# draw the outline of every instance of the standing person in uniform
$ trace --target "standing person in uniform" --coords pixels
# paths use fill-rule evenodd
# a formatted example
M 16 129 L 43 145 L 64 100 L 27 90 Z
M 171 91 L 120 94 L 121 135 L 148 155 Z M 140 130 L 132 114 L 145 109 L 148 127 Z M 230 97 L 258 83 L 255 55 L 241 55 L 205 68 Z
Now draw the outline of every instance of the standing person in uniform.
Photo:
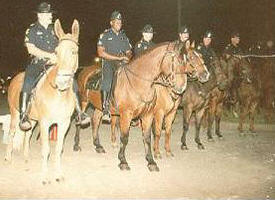
M 213 48 L 212 49 L 211 41 L 212 43 L 213 33 L 210 31 L 206 31 L 204 35 L 203 34 L 203 39 L 201 44 L 197 46 L 198 53 L 199 51 L 202 55 L 204 62 L 208 69 L 210 69 L 211 65 L 210 67 L 212 61 L 217 58 L 216 54 Z
M 233 55 L 241 55 L 243 52 L 239 45 L 240 43 L 240 34 L 237 32 L 232 32 L 231 37 L 231 43 L 226 46 L 224 50 L 223 54 L 227 60 L 229 58 Z
M 28 112 L 30 105 L 30 101 L 33 89 L 36 85 L 46 68 L 55 64 L 56 62 L 56 56 L 54 52 L 58 44 L 58 40 L 54 32 L 54 27 L 52 23 L 52 15 L 53 11 L 50 4 L 46 2 L 39 3 L 36 13 L 37 13 L 37 22 L 31 25 L 26 31 L 25 36 L 25 45 L 29 54 L 30 54 L 31 60 L 30 64 L 26 67 L 24 81 L 21 94 L 20 92 L 20 121 L 19 126 L 22 130 L 26 131 L 31 129 L 31 124 L 28 118 Z M 77 123 L 85 124 L 90 122 L 89 118 L 86 114 L 81 112 L 79 103 L 78 90 L 76 82 L 74 80 L 74 87 L 73 87 L 76 97 L 76 111 L 78 112 L 78 116 Z
M 98 56 L 102 58 L 102 87 L 101 85 L 102 106 L 103 114 L 105 115 L 109 113 L 109 99 L 112 82 L 114 73 L 118 65 L 122 62 L 128 62 L 132 56 L 131 46 L 128 38 L 125 33 L 122 29 L 122 17 L 120 12 L 114 11 L 111 15 L 110 19 L 110 23 L 111 27 L 103 32 L 100 36 L 97 45 L 97 50 Z
M 146 24 L 143 29 L 142 32 L 142 39 L 138 42 L 136 44 L 134 48 L 134 52 L 135 56 L 139 55 L 142 52 L 154 46 L 156 44 L 152 41 L 154 33 L 153 28 L 150 24 Z

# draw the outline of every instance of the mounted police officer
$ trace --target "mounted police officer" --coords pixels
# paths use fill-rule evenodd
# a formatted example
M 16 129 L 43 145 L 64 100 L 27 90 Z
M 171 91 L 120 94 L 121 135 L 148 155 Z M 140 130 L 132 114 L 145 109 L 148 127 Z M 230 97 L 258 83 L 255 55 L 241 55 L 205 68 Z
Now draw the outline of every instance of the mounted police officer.
M 97 50 L 98 56 L 102 58 L 102 78 L 101 93 L 103 105 L 102 104 L 103 113 L 104 115 L 109 113 L 109 99 L 111 87 L 113 79 L 114 73 L 119 65 L 123 62 L 128 62 L 132 56 L 131 46 L 128 38 L 123 30 L 121 29 L 122 25 L 122 16 L 120 12 L 114 11 L 111 15 L 110 19 L 110 23 L 111 27 L 103 32 L 100 36 L 97 45 Z
M 231 43 L 226 46 L 224 50 L 223 54 L 225 57 L 227 59 L 233 55 L 239 55 L 243 54 L 243 52 L 241 48 L 239 47 L 240 39 L 240 34 L 237 32 L 232 32 L 231 37 Z
M 216 54 L 212 47 L 211 48 L 211 44 L 213 37 L 213 33 L 210 31 L 206 31 L 204 35 L 203 36 L 202 44 L 198 45 L 197 50 L 201 53 L 205 64 L 208 68 L 209 69 L 212 61 L 217 58 Z
M 178 40 L 176 40 L 176 46 L 178 46 L 178 47 L 183 45 L 184 47 L 185 45 L 185 44 L 190 38 L 190 30 L 188 26 L 186 25 L 182 25 L 184 26 L 181 26 L 178 32 Z
M 36 12 L 38 19 L 36 23 L 30 25 L 25 34 L 25 45 L 29 54 L 30 54 L 31 60 L 30 64 L 26 67 L 24 81 L 21 94 L 20 95 L 20 121 L 19 125 L 21 129 L 25 131 L 31 129 L 31 124 L 28 118 L 28 109 L 29 109 L 32 92 L 42 74 L 50 66 L 54 65 L 56 62 L 56 56 L 54 52 L 58 44 L 58 40 L 54 32 L 54 28 L 52 22 L 52 15 L 53 11 L 50 4 L 46 2 L 42 2 L 38 7 Z M 81 112 L 79 104 L 79 100 L 77 92 L 77 85 L 74 80 L 74 89 L 76 96 L 76 110 L 78 113 L 78 122 L 82 124 L 90 121 L 86 114 Z
M 150 24 L 146 24 L 142 30 L 142 39 L 138 42 L 136 44 L 134 48 L 134 52 L 135 56 L 139 55 L 142 52 L 154 46 L 156 44 L 152 41 L 154 33 L 153 28 Z

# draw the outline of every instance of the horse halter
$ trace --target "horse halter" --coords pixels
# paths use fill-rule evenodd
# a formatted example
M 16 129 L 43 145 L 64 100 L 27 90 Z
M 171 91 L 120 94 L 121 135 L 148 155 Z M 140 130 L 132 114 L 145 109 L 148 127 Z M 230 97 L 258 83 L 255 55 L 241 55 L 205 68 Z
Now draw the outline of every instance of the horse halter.
M 72 70 L 71 74 L 66 71 L 58 69 L 57 72 L 55 80 L 55 84 L 51 83 L 49 84 L 55 89 L 57 89 L 61 91 L 64 91 L 70 87 L 68 87 L 60 88 L 59 85 L 69 85 L 69 83 L 73 81 L 74 75 L 76 71 L 77 70 Z M 59 44 L 58 46 L 64 41 L 68 41 L 73 42 L 77 47 L 79 44 L 76 40 L 69 38 L 64 38 L 59 40 Z M 57 54 L 56 50 L 55 53 L 56 54 Z

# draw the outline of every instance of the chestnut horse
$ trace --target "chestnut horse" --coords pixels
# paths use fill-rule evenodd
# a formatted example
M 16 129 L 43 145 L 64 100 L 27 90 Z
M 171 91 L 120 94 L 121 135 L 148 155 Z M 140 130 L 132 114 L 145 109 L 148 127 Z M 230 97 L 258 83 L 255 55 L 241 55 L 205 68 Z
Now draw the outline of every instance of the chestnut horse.
M 165 83 L 170 85 L 172 89 L 179 92 L 183 89 L 177 86 L 175 81 L 176 73 L 180 71 L 184 71 L 184 61 L 180 49 L 174 48 L 174 44 L 168 43 L 161 43 L 133 60 L 129 64 L 119 68 L 116 75 L 117 77 L 114 83 L 113 97 L 111 99 L 111 110 L 112 118 L 114 115 L 119 116 L 120 138 L 121 143 L 118 157 L 120 161 L 119 166 L 121 170 L 129 170 L 130 168 L 125 157 L 125 151 L 128 141 L 130 125 L 131 119 L 140 118 L 142 122 L 141 123 L 144 141 L 146 155 L 146 159 L 148 162 L 148 167 L 150 171 L 158 171 L 159 169 L 153 158 L 151 150 L 151 132 L 150 130 L 153 118 L 153 110 L 156 100 L 155 81 L 161 76 L 165 78 Z M 100 97 L 99 94 L 96 99 L 90 101 L 96 109 L 95 110 L 92 119 L 94 142 L 99 144 L 98 129 L 102 116 Z M 207 76 L 206 72 L 201 76 Z M 89 75 L 93 74 L 91 71 Z
M 191 117 L 194 112 L 196 130 L 195 135 L 195 141 L 198 145 L 198 149 L 205 149 L 200 139 L 200 129 L 203 115 L 208 105 L 210 96 L 212 91 L 216 88 L 223 90 L 227 87 L 227 81 L 225 75 L 221 69 L 220 63 L 217 57 L 210 65 L 209 72 L 210 70 L 210 77 L 209 81 L 203 84 L 197 82 L 191 79 L 183 96 L 182 100 L 183 112 L 183 131 L 181 139 L 182 144 L 181 147 L 182 150 L 188 150 L 186 142 L 186 137 L 189 127 Z
M 62 28 L 59 20 L 56 20 L 54 26 L 55 32 L 59 40 L 59 43 L 56 49 L 57 63 L 56 65 L 47 70 L 37 85 L 32 100 L 32 104 L 29 112 L 29 116 L 32 122 L 32 128 L 37 121 L 39 123 L 41 136 L 42 150 L 42 183 L 45 184 L 49 183 L 48 176 L 48 161 L 50 153 L 49 138 L 49 129 L 52 124 L 58 124 L 58 133 L 55 151 L 56 182 L 63 180 L 63 175 L 61 167 L 61 156 L 63 149 L 64 136 L 69 126 L 71 117 L 75 108 L 75 96 L 72 87 L 74 74 L 78 67 L 78 48 L 79 24 L 77 20 L 74 20 L 72 27 L 72 34 L 65 34 Z M 19 127 L 19 113 L 18 109 L 19 105 L 19 95 L 21 90 L 24 77 L 24 73 L 21 73 L 13 78 L 9 87 L 8 94 L 8 101 L 11 113 L 10 140 L 7 149 L 5 159 L 10 162 L 12 155 L 13 148 L 19 148 L 22 144 L 24 139 L 24 156 L 28 159 L 30 138 L 33 130 L 22 132 Z
M 182 99 L 182 94 L 178 94 L 174 92 L 171 88 L 160 85 L 156 85 L 157 97 L 156 104 L 154 107 L 154 124 L 153 128 L 154 140 L 154 158 L 161 158 L 159 147 L 159 142 L 164 121 L 165 137 L 165 150 L 168 157 L 173 155 L 170 145 L 170 141 L 172 129 L 172 124 L 175 118 L 178 107 Z M 205 70 L 209 74 L 207 69 L 203 62 L 202 58 L 194 49 L 194 42 L 191 47 L 187 42 L 186 47 L 184 53 L 186 57 L 186 69 L 188 76 L 190 71 L 194 67 L 198 72 L 194 78 L 198 78 L 199 81 L 203 83 L 208 81 L 209 75 L 207 77 L 201 76 Z M 186 84 L 184 86 L 184 91 L 187 86 L 187 74 L 185 77 Z M 176 80 L 179 81 L 179 78 Z
M 239 103 L 240 116 L 238 129 L 241 136 L 245 135 L 244 134 L 243 124 L 247 115 L 249 116 L 250 121 L 250 125 L 249 130 L 253 135 L 256 134 L 254 124 L 254 120 L 256 112 L 256 109 L 258 105 L 260 97 L 260 91 L 258 79 L 258 74 L 254 73 L 255 72 L 252 67 L 254 67 L 245 59 L 240 59 L 236 57 L 231 57 L 228 61 L 228 65 L 232 65 L 233 67 L 234 77 L 234 81 L 236 84 L 237 88 L 235 88 L 237 93 L 237 99 Z

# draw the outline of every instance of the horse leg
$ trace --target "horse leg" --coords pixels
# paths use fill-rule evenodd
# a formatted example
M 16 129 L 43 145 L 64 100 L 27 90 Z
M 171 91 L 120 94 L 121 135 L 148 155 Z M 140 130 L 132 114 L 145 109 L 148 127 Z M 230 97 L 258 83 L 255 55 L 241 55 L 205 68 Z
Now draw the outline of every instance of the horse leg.
M 209 103 L 209 108 L 204 112 L 207 112 L 207 123 L 208 121 L 207 132 L 208 140 L 209 142 L 213 142 L 214 140 L 212 136 L 212 126 L 214 121 L 216 109 L 217 109 L 216 106 L 216 101 L 214 102 L 213 96 Z
M 171 146 L 170 143 L 172 142 L 170 142 L 172 130 L 172 124 L 175 118 L 176 113 L 177 109 L 174 109 L 173 111 L 168 114 L 165 118 L 165 145 L 166 155 L 169 157 L 173 157 L 174 155 L 171 150 Z
M 118 145 L 116 141 L 116 131 L 119 125 L 118 122 L 119 122 L 118 120 L 118 116 L 116 116 L 112 115 L 111 118 L 111 143 L 112 147 L 116 148 L 117 146 L 118 148 Z
M 223 108 L 223 103 L 221 103 L 217 105 L 216 113 L 215 118 L 215 133 L 218 137 L 220 139 L 224 138 L 223 137 L 220 131 L 220 124 Z
M 79 142 L 80 144 L 80 135 L 81 127 L 80 125 L 76 125 L 76 132 L 74 138 L 74 143 L 73 150 L 76 151 L 81 151 L 81 148 Z M 82 101 L 81 104 L 81 108 L 82 112 L 86 112 L 85 111 L 89 103 L 85 101 Z
M 201 120 L 205 110 L 205 108 L 203 108 L 197 112 L 195 118 L 195 124 L 196 128 L 195 141 L 197 144 L 198 145 L 198 149 L 205 149 L 202 143 L 201 142 L 200 137 L 200 133 L 201 121 L 203 120 Z
M 81 151 L 81 148 L 79 144 L 80 142 L 80 134 L 81 126 L 80 125 L 76 125 L 76 130 L 74 138 L 74 143 L 73 150 L 76 151 Z
M 32 129 L 28 131 L 25 132 L 24 147 L 24 154 L 25 162 L 28 162 L 29 160 L 29 154 L 30 142 L 30 138 L 33 132 L 33 130 L 37 122 L 33 121 L 31 121 L 31 125 Z
M 142 117 L 142 127 L 143 139 L 145 150 L 146 155 L 146 159 L 148 163 L 148 169 L 151 171 L 159 171 L 159 169 L 156 163 L 153 158 L 151 148 L 151 128 L 153 117 L 154 117 L 152 112 L 148 112 L 145 116 Z M 162 126 L 162 123 L 159 125 Z M 161 126 L 160 129 L 161 131 Z
M 48 178 L 48 163 L 50 152 L 49 140 L 49 136 L 48 134 L 49 128 L 51 124 L 50 123 L 45 121 L 41 121 L 40 124 L 41 143 L 42 161 L 42 184 L 44 185 L 50 183 L 49 179 Z
M 58 129 L 57 140 L 55 148 L 55 164 L 56 176 L 55 180 L 58 182 L 63 181 L 64 179 L 64 177 L 61 165 L 61 156 L 63 151 L 64 137 L 68 128 L 70 123 L 70 119 L 68 119 L 61 122 L 57 123 Z
M 240 113 L 239 124 L 238 128 L 240 136 L 244 136 L 243 124 L 245 119 L 247 108 L 247 106 L 245 105 L 240 105 Z
M 97 109 L 95 109 L 94 112 L 92 119 L 92 135 L 93 143 L 95 147 L 96 152 L 99 153 L 105 153 L 105 151 L 103 147 L 100 143 L 99 136 L 98 132 L 100 123 L 101 123 L 102 115 L 103 115 L 102 111 L 101 111 Z
M 154 152 L 154 157 L 157 159 L 161 159 L 161 154 L 159 148 L 159 142 L 161 135 L 163 121 L 164 115 L 163 110 L 158 110 L 155 115 L 154 118 L 154 132 L 153 130 L 154 134 L 154 148 L 153 146 Z
M 182 144 L 181 147 L 182 150 L 188 150 L 188 148 L 186 142 L 186 137 L 189 127 L 190 120 L 192 113 L 192 108 L 190 107 L 183 107 L 183 131 L 181 139 Z
M 249 117 L 250 119 L 250 126 L 249 130 L 252 134 L 256 136 L 256 130 L 255 132 L 254 122 L 257 104 L 256 102 L 255 102 L 251 104 L 250 109 Z
M 13 112 L 11 112 L 11 118 L 9 134 L 9 140 L 6 149 L 5 161 L 10 162 L 12 158 L 13 146 L 13 141 L 15 134 L 23 134 L 19 127 L 19 113 Z
M 118 159 L 120 160 L 120 164 L 118 165 L 121 170 L 130 170 L 130 168 L 126 160 L 125 155 L 125 150 L 128 143 L 129 133 L 130 125 L 130 121 L 131 123 L 132 118 L 131 114 L 127 113 L 121 113 L 120 116 L 120 133 L 121 131 L 120 138 L 120 149 L 118 155 Z

